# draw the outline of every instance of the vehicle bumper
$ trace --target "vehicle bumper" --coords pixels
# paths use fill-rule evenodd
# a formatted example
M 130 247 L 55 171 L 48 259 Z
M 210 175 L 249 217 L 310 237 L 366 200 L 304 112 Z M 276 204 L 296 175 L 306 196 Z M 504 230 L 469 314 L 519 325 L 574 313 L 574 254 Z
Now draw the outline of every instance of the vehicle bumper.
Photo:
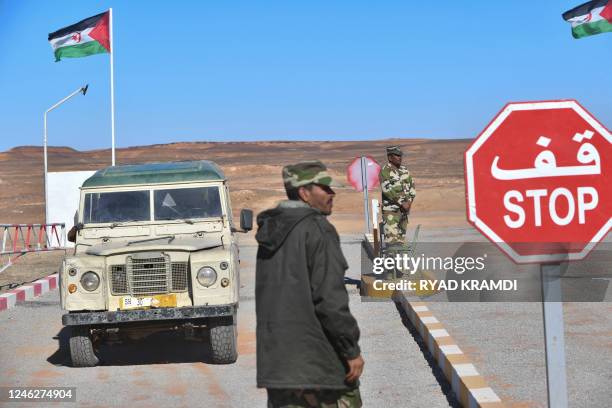
M 62 315 L 62 324 L 65 326 L 88 325 L 100 325 L 147 321 L 180 320 L 205 318 L 210 317 L 216 317 L 231 316 L 236 313 L 237 304 L 232 304 L 228 305 L 163 308 L 140 310 L 107 311 L 95 312 L 75 312 Z

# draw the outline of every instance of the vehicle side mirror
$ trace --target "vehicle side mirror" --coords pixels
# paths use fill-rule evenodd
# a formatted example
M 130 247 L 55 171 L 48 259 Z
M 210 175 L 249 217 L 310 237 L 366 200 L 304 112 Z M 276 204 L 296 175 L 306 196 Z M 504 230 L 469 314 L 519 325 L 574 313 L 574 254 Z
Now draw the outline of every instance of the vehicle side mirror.
M 74 226 L 68 231 L 67 236 L 67 240 L 70 242 L 76 243 L 77 226 Z
M 78 223 L 75 225 L 68 231 L 67 236 L 67 240 L 70 242 L 76 243 L 77 232 L 83 229 L 84 226 L 83 223 Z
M 243 232 L 247 232 L 253 229 L 253 211 L 249 209 L 242 209 L 240 213 L 240 227 Z

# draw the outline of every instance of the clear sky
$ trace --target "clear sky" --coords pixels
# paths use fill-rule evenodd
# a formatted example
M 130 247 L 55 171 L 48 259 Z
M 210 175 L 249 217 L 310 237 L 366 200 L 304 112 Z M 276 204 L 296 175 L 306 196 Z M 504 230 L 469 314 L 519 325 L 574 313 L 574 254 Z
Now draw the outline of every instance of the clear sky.
M 392 137 L 465 138 L 475 137 L 507 101 L 575 98 L 610 129 L 612 125 L 612 32 L 574 41 L 561 13 L 583 2 L 579 0 L 447 1 L 176 1 L 55 1 L 0 0 L 0 152 L 19 145 L 42 145 L 43 111 L 86 82 L 91 86 L 86 96 L 77 96 L 49 115 L 49 143 L 81 149 L 106 148 L 110 146 L 109 54 L 55 61 L 47 37 L 48 33 L 114 7 L 116 130 L 118 147 L 185 141 L 319 140 L 371 139 Z

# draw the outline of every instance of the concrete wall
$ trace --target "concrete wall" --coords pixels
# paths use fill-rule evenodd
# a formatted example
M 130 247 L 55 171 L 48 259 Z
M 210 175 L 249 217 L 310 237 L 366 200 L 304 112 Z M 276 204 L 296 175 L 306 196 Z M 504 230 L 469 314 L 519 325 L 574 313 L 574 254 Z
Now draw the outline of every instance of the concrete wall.
M 47 223 L 65 223 L 67 233 L 74 224 L 74 215 L 78 208 L 80 192 L 79 188 L 85 180 L 95 173 L 95 171 L 73 171 L 69 172 L 48 172 L 48 201 L 47 205 L 48 217 Z M 67 242 L 67 246 L 73 246 L 73 243 Z

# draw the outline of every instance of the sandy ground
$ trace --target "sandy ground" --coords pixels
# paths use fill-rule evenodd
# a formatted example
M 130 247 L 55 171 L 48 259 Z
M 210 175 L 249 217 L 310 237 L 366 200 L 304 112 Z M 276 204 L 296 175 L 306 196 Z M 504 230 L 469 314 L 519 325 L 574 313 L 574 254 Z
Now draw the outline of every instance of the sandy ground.
M 30 283 L 39 279 L 58 272 L 65 253 L 62 249 L 57 251 L 30 253 L 13 260 L 13 264 L 4 271 L 0 273 L 0 293 L 2 293 L 19 286 Z

